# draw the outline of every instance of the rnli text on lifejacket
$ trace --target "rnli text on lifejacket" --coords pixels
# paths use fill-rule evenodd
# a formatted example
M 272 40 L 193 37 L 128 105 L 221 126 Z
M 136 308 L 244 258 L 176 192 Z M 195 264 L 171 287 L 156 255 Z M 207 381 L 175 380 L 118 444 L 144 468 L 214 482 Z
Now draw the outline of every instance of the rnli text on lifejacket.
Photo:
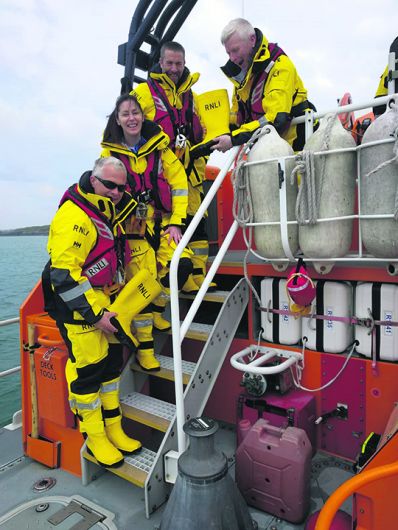
M 143 283 L 140 283 L 137 288 L 140 293 L 144 296 L 144 298 L 148 299 L 150 296 L 149 292 L 148 291 L 145 287 Z
M 221 106 L 221 105 L 220 101 L 216 101 L 218 102 L 215 102 L 207 104 L 204 105 L 205 110 L 207 111 L 215 109 Z
M 102 259 L 86 270 L 86 273 L 88 277 L 91 277 L 95 275 L 103 269 L 107 267 L 108 265 L 108 263 L 106 259 Z
M 85 229 L 85 228 L 78 225 L 74 225 L 72 230 L 80 233 L 86 236 L 88 235 L 89 231 L 90 230 Z

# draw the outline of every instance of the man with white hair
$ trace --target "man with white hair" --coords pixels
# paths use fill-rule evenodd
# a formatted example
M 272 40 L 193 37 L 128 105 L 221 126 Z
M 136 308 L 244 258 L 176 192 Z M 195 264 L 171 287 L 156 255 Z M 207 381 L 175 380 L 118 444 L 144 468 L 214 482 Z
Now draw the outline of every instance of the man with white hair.
M 221 40 L 229 57 L 229 61 L 221 69 L 234 85 L 231 114 L 231 133 L 217 137 L 212 149 L 224 152 L 233 146 L 240 145 L 248 141 L 255 130 L 268 123 L 272 124 L 280 135 L 291 144 L 295 151 L 302 149 L 304 142 L 304 123 L 297 126 L 291 126 L 291 119 L 304 114 L 306 109 L 316 109 L 307 99 L 307 91 L 293 63 L 281 48 L 276 44 L 269 42 L 259 29 L 253 27 L 246 19 L 238 18 L 229 22 L 222 31 Z

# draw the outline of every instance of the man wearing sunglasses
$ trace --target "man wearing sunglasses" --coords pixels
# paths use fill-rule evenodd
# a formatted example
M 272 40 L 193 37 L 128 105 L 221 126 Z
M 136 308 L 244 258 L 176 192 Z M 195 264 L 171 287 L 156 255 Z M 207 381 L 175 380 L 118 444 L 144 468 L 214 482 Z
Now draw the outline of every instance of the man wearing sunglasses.
M 147 271 L 141 271 L 125 285 L 124 270 L 130 259 L 130 253 L 124 237 L 123 222 L 132 215 L 137 203 L 125 190 L 127 176 L 124 164 L 115 157 L 97 159 L 92 171 L 85 172 L 78 182 L 66 191 L 50 226 L 48 249 L 50 260 L 43 271 L 42 282 L 46 310 L 55 319 L 69 352 L 66 371 L 71 409 L 79 419 L 80 429 L 86 439 L 87 448 L 104 467 L 117 467 L 123 464 L 123 454 L 132 454 L 140 449 L 142 443 L 127 436 L 121 426 L 121 412 L 119 404 L 119 383 L 123 360 L 122 344 L 133 348 L 139 343 L 131 333 L 131 319 L 144 308 L 160 293 L 160 287 Z M 119 305 L 117 312 L 112 310 L 114 300 L 120 291 L 120 296 L 115 303 Z M 128 292 L 126 304 L 122 307 L 120 301 L 125 299 Z

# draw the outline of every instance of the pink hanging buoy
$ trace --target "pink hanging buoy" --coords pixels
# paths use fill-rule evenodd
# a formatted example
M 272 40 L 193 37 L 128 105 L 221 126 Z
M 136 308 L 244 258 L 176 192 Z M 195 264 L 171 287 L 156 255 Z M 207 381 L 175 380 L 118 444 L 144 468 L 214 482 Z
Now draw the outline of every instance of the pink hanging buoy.
M 311 304 L 314 299 L 316 294 L 316 290 L 313 282 L 309 276 L 304 261 L 300 258 L 295 268 L 290 273 L 287 279 L 286 286 L 287 292 L 290 299 L 293 303 L 290 304 L 290 310 L 297 313 L 306 314 L 310 312 Z

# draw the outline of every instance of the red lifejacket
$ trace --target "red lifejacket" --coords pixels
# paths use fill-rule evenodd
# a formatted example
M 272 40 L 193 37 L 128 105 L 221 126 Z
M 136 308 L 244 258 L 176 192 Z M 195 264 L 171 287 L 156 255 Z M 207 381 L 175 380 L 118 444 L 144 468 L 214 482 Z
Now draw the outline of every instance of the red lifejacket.
M 199 143 L 203 138 L 203 130 L 199 118 L 193 111 L 193 94 L 191 89 L 181 95 L 182 101 L 182 109 L 177 109 L 171 105 L 164 89 L 156 80 L 149 78 L 147 82 L 155 105 L 156 114 L 152 120 L 161 126 L 170 139 L 170 147 L 174 152 L 175 146 L 175 139 L 178 134 L 182 134 L 193 144 Z
M 363 136 L 365 132 L 371 123 L 375 120 L 375 116 L 373 112 L 370 112 L 362 116 L 361 116 L 355 120 L 351 133 L 357 145 L 361 144 Z
M 238 105 L 237 122 L 238 126 L 258 119 L 264 115 L 264 110 L 262 104 L 264 89 L 269 73 L 277 59 L 282 55 L 286 55 L 284 51 L 275 43 L 269 43 L 268 47 L 270 54 L 270 58 L 263 63 L 263 68 L 254 79 L 252 84 L 248 100 L 244 102 L 241 100 L 238 101 Z
M 111 151 L 111 155 L 121 160 L 125 166 L 128 174 L 127 183 L 128 181 L 128 190 L 137 201 L 152 204 L 156 210 L 167 212 L 172 212 L 172 203 L 170 186 L 164 176 L 163 167 L 161 159 L 158 150 L 153 150 L 147 157 L 147 166 L 145 172 L 141 174 L 133 171 L 130 164 L 129 157 L 118 152 Z
M 107 218 L 93 205 L 80 194 L 78 190 L 78 186 L 75 184 L 66 191 L 60 202 L 60 206 L 69 199 L 85 212 L 91 220 L 95 226 L 97 231 L 97 240 L 95 245 L 90 252 L 85 261 L 82 268 L 82 274 L 87 277 L 93 287 L 100 287 L 109 286 L 115 283 L 119 263 L 125 267 L 131 259 L 127 244 L 124 239 L 120 231 L 115 239 L 111 224 Z

